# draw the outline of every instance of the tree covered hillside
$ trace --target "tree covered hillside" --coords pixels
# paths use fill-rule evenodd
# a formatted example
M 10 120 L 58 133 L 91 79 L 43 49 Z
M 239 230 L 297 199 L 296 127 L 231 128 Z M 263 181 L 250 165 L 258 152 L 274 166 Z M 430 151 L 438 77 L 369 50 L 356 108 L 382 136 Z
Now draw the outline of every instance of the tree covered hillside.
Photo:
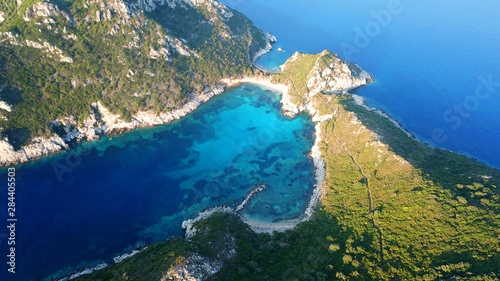
M 0 109 L 0 133 L 5 135 L 17 149 L 36 136 L 48 136 L 58 129 L 50 127 L 51 121 L 74 115 L 77 127 L 91 112 L 90 103 L 98 101 L 115 113 L 119 113 L 126 122 L 136 111 L 151 110 L 158 112 L 166 112 L 182 105 L 195 94 L 200 93 L 213 86 L 222 78 L 252 73 L 251 57 L 266 44 L 264 34 L 258 29 L 242 14 L 214 1 L 168 0 L 137 1 L 133 0 L 77 0 L 73 1 L 59 0 L 42 1 L 34 0 L 4 0 L 0 5 L 0 89 L 0 102 L 4 104 Z

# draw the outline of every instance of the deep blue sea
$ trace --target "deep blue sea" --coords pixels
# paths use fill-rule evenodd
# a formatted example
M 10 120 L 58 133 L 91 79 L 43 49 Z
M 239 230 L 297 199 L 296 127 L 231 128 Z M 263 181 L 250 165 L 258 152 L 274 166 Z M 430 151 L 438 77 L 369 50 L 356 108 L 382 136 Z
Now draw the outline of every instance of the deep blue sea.
M 313 142 L 313 124 L 305 114 L 293 119 L 281 117 L 278 94 L 258 86 L 244 85 L 211 100 L 187 117 L 168 125 L 147 129 L 140 129 L 120 136 L 106 137 L 96 142 L 78 145 L 75 149 L 28 164 L 16 167 L 16 276 L 6 274 L 7 230 L 5 226 L 7 215 L 5 207 L 0 209 L 0 280 L 38 280 L 110 259 L 142 243 L 149 243 L 182 234 L 181 222 L 207 207 L 241 202 L 252 186 L 262 181 L 268 183 L 269 188 L 255 196 L 244 210 L 245 215 L 255 220 L 270 221 L 296 217 L 305 209 L 313 183 L 313 167 L 308 155 Z M 357 94 L 366 97 L 370 105 L 384 109 L 421 140 L 433 145 L 469 155 L 495 167 L 500 167 L 500 0 L 447 0 L 435 1 L 309 0 L 221 0 L 226 4 L 243 12 L 260 28 L 275 34 L 279 41 L 272 52 L 257 62 L 268 68 L 276 68 L 296 51 L 315 53 L 328 49 L 358 64 L 376 78 L 374 83 L 360 89 Z M 0 196 L 1 207 L 7 205 L 7 194 Z M 6 182 L 5 170 L 0 170 L 0 182 Z M 286 51 L 276 51 L 279 46 Z
M 306 113 L 292 119 L 282 116 L 279 93 L 256 85 L 246 84 L 230 90 L 208 101 L 187 117 L 168 125 L 145 129 L 139 129 L 119 136 L 105 137 L 95 142 L 78 145 L 75 149 L 16 167 L 16 276 L 6 272 L 7 234 L 5 224 L 7 217 L 7 190 L 3 188 L 0 215 L 0 258 L 1 264 L 0 280 L 41 280 L 49 276 L 63 275 L 75 269 L 95 264 L 101 261 L 112 262 L 112 258 L 143 243 L 147 244 L 183 234 L 181 227 L 182 221 L 196 216 L 198 212 L 210 207 L 226 204 L 240 204 L 255 185 L 264 181 L 269 187 L 253 197 L 242 211 L 246 218 L 266 222 L 295 218 L 302 215 L 308 203 L 314 182 L 313 164 L 308 155 L 314 142 L 314 125 Z M 0 182 L 7 183 L 6 169 L 0 169 Z
M 383 1 L 363 0 L 312 0 L 308 1 L 296 0 L 221 0 L 226 4 L 246 14 L 256 26 L 275 35 L 278 40 L 273 52 L 263 58 L 256 63 L 271 69 L 281 64 L 296 51 L 315 53 L 327 49 L 357 63 L 374 77 L 376 82 L 359 90 L 357 94 L 366 97 L 369 104 L 375 107 L 384 109 L 421 140 L 435 146 L 466 154 L 492 166 L 500 167 L 500 0 L 470 0 L 387 0 Z M 280 46 L 285 52 L 276 51 Z

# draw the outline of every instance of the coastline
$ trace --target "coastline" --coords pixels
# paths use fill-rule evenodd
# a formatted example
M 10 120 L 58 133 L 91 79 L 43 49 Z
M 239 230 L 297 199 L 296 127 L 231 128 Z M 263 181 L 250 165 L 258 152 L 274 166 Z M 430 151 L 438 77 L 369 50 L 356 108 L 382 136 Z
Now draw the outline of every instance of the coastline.
M 272 44 L 277 42 L 277 41 L 276 37 L 271 34 L 272 33 L 267 32 L 265 40 L 266 40 L 266 47 L 265 47 L 257 52 L 258 53 L 255 53 L 252 59 L 252 63 L 255 63 L 259 58 L 268 53 L 272 50 Z M 263 70 L 262 69 L 256 66 L 254 67 L 256 67 L 261 70 Z
M 493 169 L 500 171 L 500 168 L 491 165 L 491 164 L 467 154 L 440 147 L 434 146 L 424 141 L 423 141 L 406 129 L 404 127 L 402 123 L 396 119 L 393 118 L 390 114 L 386 112 L 382 109 L 378 109 L 370 106 L 366 104 L 366 98 L 359 96 L 355 94 L 352 94 L 353 100 L 356 104 L 387 119 L 395 125 L 399 129 L 405 133 L 406 135 L 414 140 L 419 142 L 431 148 L 442 150 L 452 153 L 456 154 L 461 155 L 475 161 L 483 164 Z
M 191 100 L 181 107 L 168 112 L 161 113 L 157 115 L 151 111 L 140 111 L 132 117 L 132 121 L 128 122 L 123 121 L 119 115 L 111 113 L 108 109 L 98 102 L 92 104 L 91 107 L 99 113 L 94 113 L 83 122 L 83 126 L 70 130 L 70 125 L 75 125 L 73 116 L 56 120 L 50 123 L 57 125 L 61 125 L 66 127 L 66 135 L 61 137 L 54 133 L 50 138 L 38 137 L 32 140 L 30 144 L 16 151 L 12 145 L 5 139 L 0 139 L 0 167 L 15 165 L 35 160 L 63 151 L 69 147 L 66 142 L 74 140 L 79 142 L 85 139 L 88 141 L 99 139 L 99 135 L 103 135 L 120 134 L 138 128 L 144 128 L 167 124 L 185 116 L 197 109 L 200 105 L 213 97 L 222 93 L 225 89 L 219 85 L 199 95 L 193 95 Z M 103 125 L 94 128 L 93 124 L 98 120 L 103 122 Z M 100 118 L 96 117 L 100 114 Z
M 252 220 L 240 215 L 241 219 L 250 226 L 252 230 L 258 233 L 264 232 L 271 233 L 275 231 L 281 232 L 295 228 L 297 224 L 311 219 L 320 198 L 325 174 L 325 164 L 318 145 L 321 141 L 321 123 L 327 120 L 332 116 L 318 116 L 317 111 L 310 102 L 300 107 L 292 103 L 289 93 L 289 86 L 272 82 L 272 77 L 254 76 L 235 79 L 228 78 L 220 80 L 217 86 L 199 95 L 194 96 L 191 100 L 179 109 L 157 115 L 151 112 L 140 112 L 133 116 L 131 122 L 125 122 L 99 103 L 92 104 L 94 108 L 98 110 L 100 116 L 99 120 L 103 120 L 105 124 L 97 128 L 86 126 L 67 133 L 66 138 L 70 140 L 81 140 L 85 138 L 91 141 L 97 139 L 99 134 L 107 134 L 120 133 L 142 127 L 150 127 L 169 123 L 185 116 L 197 109 L 201 104 L 233 87 L 246 83 L 250 83 L 260 85 L 281 93 L 282 114 L 292 118 L 307 109 L 315 125 L 315 140 L 310 153 L 315 168 L 315 183 L 308 203 L 303 215 L 297 218 L 270 223 Z M 53 139 L 49 139 L 49 143 L 60 142 L 58 150 L 54 150 L 47 154 L 42 153 L 36 156 L 25 157 L 22 162 L 31 161 L 61 151 L 66 148 L 64 139 L 54 135 Z M 232 208 L 225 206 L 219 206 L 200 213 L 198 217 L 191 219 L 191 224 L 210 215 L 215 212 L 234 212 Z M 83 124 L 93 124 L 96 120 L 96 113 Z M 71 117 L 64 120 L 57 120 L 61 123 L 66 122 L 67 124 L 71 121 Z M 186 237 L 194 230 L 186 230 Z M 22 153 L 27 153 L 26 149 L 22 148 Z M 0 159 L 0 165 L 4 164 L 2 159 Z
M 369 111 L 374 112 L 390 121 L 398 128 L 404 132 L 409 137 L 415 140 L 418 140 L 412 133 L 404 128 L 402 123 L 395 119 L 391 117 L 388 113 L 381 109 L 377 109 L 366 104 L 366 98 L 359 96 L 355 94 L 352 94 L 352 97 L 355 103 Z
M 310 155 L 313 161 L 315 176 L 315 182 L 310 199 L 306 208 L 303 216 L 294 219 L 286 220 L 274 223 L 270 223 L 252 220 L 244 216 L 240 216 L 243 221 L 249 225 L 254 232 L 259 233 L 265 232 L 270 233 L 274 231 L 282 232 L 293 229 L 297 225 L 302 222 L 307 221 L 311 218 L 314 213 L 314 209 L 318 203 L 322 194 L 322 185 L 326 174 L 325 167 L 325 163 L 321 155 L 319 144 L 321 141 L 321 128 L 320 124 L 332 118 L 332 116 L 318 116 L 316 109 L 309 103 L 304 107 L 299 108 L 291 102 L 291 98 L 288 93 L 290 88 L 288 85 L 273 83 L 270 78 L 256 77 L 247 77 L 239 79 L 224 79 L 220 81 L 230 88 L 243 84 L 248 83 L 260 85 L 281 93 L 282 113 L 286 116 L 292 118 L 301 112 L 307 109 L 310 116 L 315 124 L 315 142 L 311 149 Z M 201 213 L 195 220 L 206 215 Z
M 239 84 L 250 83 L 261 85 L 285 94 L 288 93 L 288 86 L 281 84 L 276 84 L 272 83 L 270 78 L 264 78 L 257 76 L 252 77 L 245 77 L 238 79 L 225 78 L 220 80 L 217 86 L 199 95 L 193 95 L 191 100 L 181 107 L 168 112 L 164 112 L 157 115 L 150 111 L 140 111 L 132 117 L 132 121 L 128 122 L 121 120 L 119 115 L 111 113 L 108 109 L 98 102 L 91 105 L 93 109 L 98 111 L 99 119 L 95 112 L 83 122 L 83 126 L 72 130 L 69 129 L 70 125 L 74 125 L 74 118 L 71 116 L 63 119 L 59 119 L 52 122 L 54 124 L 63 125 L 67 128 L 66 135 L 62 137 L 54 133 L 51 137 L 46 138 L 42 137 L 38 137 L 32 140 L 29 145 L 23 147 L 16 151 L 12 145 L 5 138 L 0 140 L 0 167 L 5 167 L 24 163 L 40 159 L 47 156 L 61 152 L 69 148 L 67 142 L 74 140 L 80 142 L 83 140 L 91 141 L 99 139 L 99 135 L 107 135 L 120 134 L 138 128 L 144 128 L 157 126 L 167 124 L 180 119 L 191 113 L 195 110 L 202 104 L 214 97 Z M 98 119 L 105 124 L 97 127 L 92 126 Z
M 157 114 L 151 111 L 140 111 L 132 117 L 132 121 L 128 122 L 121 120 L 120 116 L 112 113 L 99 102 L 91 104 L 92 114 L 83 122 L 83 126 L 78 126 L 73 116 L 58 119 L 50 122 L 53 126 L 61 126 L 65 128 L 66 135 L 62 137 L 54 133 L 49 137 L 36 137 L 27 145 L 17 150 L 9 143 L 7 137 L 0 135 L 0 168 L 21 164 L 40 159 L 47 156 L 61 152 L 69 148 L 67 142 L 73 141 L 80 142 L 85 139 L 88 141 L 99 139 L 101 134 L 107 135 L 120 134 L 138 128 L 144 128 L 167 124 L 186 116 L 213 97 L 220 94 L 229 88 L 242 83 L 253 83 L 261 85 L 283 92 L 289 90 L 280 86 L 276 88 L 271 82 L 256 76 L 254 77 L 244 77 L 240 79 L 222 78 L 216 86 L 200 94 L 193 93 L 190 100 L 182 106 L 169 112 L 164 112 Z M 268 32 L 266 36 L 266 47 L 257 52 L 252 59 L 252 63 L 265 54 L 271 51 L 273 43 L 277 42 L 277 38 Z M 93 125 L 98 121 L 103 121 L 103 125 L 96 127 Z M 258 69 L 264 72 L 267 71 L 261 69 L 254 65 Z M 72 124 L 76 129 L 71 129 Z
M 106 125 L 90 129 L 86 126 L 77 130 L 67 133 L 66 140 L 75 139 L 79 141 L 86 139 L 90 141 L 98 139 L 99 134 L 123 133 L 138 128 L 151 127 L 166 124 L 184 117 L 198 108 L 201 104 L 233 87 L 247 83 L 259 85 L 281 93 L 282 114 L 292 118 L 306 108 L 299 108 L 290 101 L 289 86 L 272 82 L 270 77 L 255 76 L 236 79 L 225 78 L 221 80 L 216 88 L 195 97 L 181 108 L 157 116 L 150 112 L 140 112 L 134 115 L 131 122 L 125 122 L 99 103 L 94 104 Z M 285 231 L 293 228 L 299 223 L 310 219 L 314 208 L 319 201 L 322 183 L 325 173 L 324 163 L 318 145 L 320 141 L 320 120 L 310 112 L 315 124 L 315 141 L 310 154 L 313 160 L 316 182 L 303 217 L 276 223 L 265 223 L 250 220 L 242 216 L 242 218 L 255 232 Z M 5 141 L 0 142 L 0 166 L 4 166 L 28 162 L 66 150 L 68 146 L 63 138 L 56 135 L 46 140 L 36 139 L 37 142 L 12 153 L 13 147 Z M 5 165 L 5 156 L 18 157 L 14 160 Z M 93 124 L 96 116 L 91 116 L 84 124 Z M 69 120 L 60 120 L 60 122 Z

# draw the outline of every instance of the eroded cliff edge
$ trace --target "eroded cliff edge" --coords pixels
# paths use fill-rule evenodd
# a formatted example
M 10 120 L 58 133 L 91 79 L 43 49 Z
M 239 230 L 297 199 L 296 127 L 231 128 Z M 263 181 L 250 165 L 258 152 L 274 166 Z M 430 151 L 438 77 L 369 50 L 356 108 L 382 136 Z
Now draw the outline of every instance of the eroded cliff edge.
M 44 1 L 27 1 L 5 0 L 0 9 L 2 16 L 0 27 L 0 148 L 0 166 L 29 161 L 64 149 L 69 140 L 95 139 L 100 134 L 162 124 L 185 115 L 206 99 L 220 91 L 219 80 L 223 78 L 250 76 L 258 72 L 252 65 L 253 58 L 269 49 L 273 36 L 266 35 L 242 14 L 216 1 L 166 0 Z
M 0 43 L 6 47 L 2 58 L 9 63 L 21 54 L 28 52 L 39 52 L 46 60 L 41 60 L 54 70 L 54 79 L 34 82 L 35 74 L 18 70 L 22 65 L 13 64 L 8 72 L 5 68 L 0 77 L 5 84 L 0 89 L 0 115 L 0 129 L 4 132 L 0 136 L 0 166 L 23 163 L 67 149 L 69 142 L 98 139 L 101 134 L 117 134 L 137 128 L 165 124 L 189 114 L 201 104 L 239 81 L 265 81 L 284 85 L 280 88 L 284 93 L 282 103 L 286 115 L 291 116 L 305 109 L 309 97 L 320 91 L 338 93 L 366 84 L 371 78 L 365 71 L 327 51 L 314 55 L 296 54 L 284 65 L 290 65 L 299 57 L 307 57 L 308 62 L 316 62 L 307 73 L 307 86 L 312 89 L 305 96 L 298 93 L 295 85 L 279 82 L 287 72 L 270 77 L 252 66 L 253 60 L 269 50 L 276 38 L 270 34 L 265 35 L 254 27 L 243 15 L 215 1 L 155 1 L 146 2 L 124 1 L 85 2 L 77 13 L 74 6 L 62 8 L 50 1 L 40 2 L 22 11 L 22 5 L 18 7 L 26 28 L 36 25 L 47 40 L 23 30 L 2 32 Z M 96 78 L 79 75 L 83 57 L 73 49 L 93 46 L 81 31 L 89 26 L 103 29 L 94 36 L 112 43 L 120 33 L 131 40 L 123 48 L 130 61 L 122 57 L 119 50 L 101 54 L 108 56 L 109 61 L 116 60 L 126 68 L 117 73 L 107 70 L 108 62 L 101 60 Z M 193 24 L 200 29 L 210 26 L 217 26 L 211 39 L 218 49 L 209 54 L 204 49 L 211 44 L 198 42 L 200 38 L 179 30 L 158 18 L 185 10 L 192 12 Z M 209 73 L 215 68 L 206 66 L 220 61 L 219 55 L 227 56 L 227 52 L 235 52 L 234 59 L 222 63 L 221 68 L 226 64 L 228 69 Z M 187 70 L 170 78 L 157 67 L 165 67 L 173 74 L 181 64 L 186 64 Z M 38 85 L 25 89 L 28 85 L 12 83 L 20 75 Z M 229 44 L 233 49 L 223 49 L 221 44 Z M 149 37 L 142 35 L 145 31 L 152 32 Z M 87 93 L 89 97 L 81 97 L 81 92 Z M 138 60 L 138 66 L 129 63 Z M 27 93 L 30 88 L 36 93 Z

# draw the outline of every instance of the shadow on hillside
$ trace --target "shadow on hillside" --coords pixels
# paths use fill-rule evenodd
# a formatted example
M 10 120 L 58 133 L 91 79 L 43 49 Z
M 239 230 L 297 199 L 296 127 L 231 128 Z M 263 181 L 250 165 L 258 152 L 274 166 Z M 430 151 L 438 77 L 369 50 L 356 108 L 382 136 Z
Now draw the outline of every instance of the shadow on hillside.
M 346 273 L 357 270 L 366 280 L 370 280 L 370 276 L 365 267 L 356 268 L 344 262 L 343 258 L 348 255 L 359 261 L 363 258 L 375 263 L 377 262 L 376 257 L 368 256 L 349 252 L 348 248 L 353 249 L 363 249 L 369 252 L 377 252 L 372 248 L 374 235 L 364 231 L 362 239 L 352 229 L 343 227 L 337 219 L 327 212 L 322 210 L 317 210 L 313 219 L 298 225 L 295 230 L 282 233 L 275 232 L 272 236 L 266 233 L 257 235 L 253 232 L 222 229 L 225 233 L 232 233 L 238 247 L 238 255 L 226 264 L 226 270 L 219 272 L 214 280 L 268 280 L 292 280 L 302 275 L 304 280 L 333 280 L 337 271 L 342 271 Z M 233 222 L 235 228 L 239 223 Z
M 9 129 L 5 131 L 4 130 L 4 134 L 8 136 L 9 143 L 13 146 L 14 150 L 16 151 L 20 150 L 23 146 L 27 145 L 31 135 L 31 131 L 29 129 L 25 128 L 16 128 L 14 129 Z
M 500 264 L 500 253 L 493 253 L 489 259 L 481 261 L 481 263 L 477 263 L 474 251 L 468 251 L 458 253 L 453 251 L 451 252 L 445 252 L 433 258 L 434 261 L 432 267 L 437 268 L 439 273 L 442 274 L 442 279 L 456 279 L 456 277 L 467 277 L 472 271 L 477 275 L 488 275 L 492 273 L 498 273 L 499 271 L 498 265 Z M 488 279 L 476 279 L 479 280 L 490 280 Z

